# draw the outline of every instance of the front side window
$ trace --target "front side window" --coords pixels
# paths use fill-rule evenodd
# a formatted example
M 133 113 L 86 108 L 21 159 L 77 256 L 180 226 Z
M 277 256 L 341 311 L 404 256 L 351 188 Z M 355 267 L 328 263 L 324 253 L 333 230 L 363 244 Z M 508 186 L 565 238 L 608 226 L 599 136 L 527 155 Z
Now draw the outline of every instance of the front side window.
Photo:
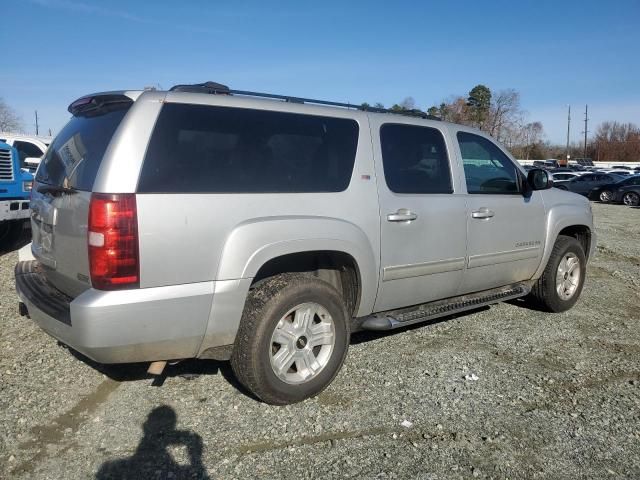
M 142 193 L 278 193 L 337 192 L 345 190 L 350 182 L 356 155 L 359 126 L 354 120 L 261 110 L 185 104 L 166 104 L 162 109 L 151 138 L 138 185 L 138 191 Z
M 458 132 L 457 137 L 462 157 L 468 194 L 517 194 L 519 190 L 518 174 L 517 169 L 508 157 L 491 141 L 481 136 L 465 132 Z
M 384 173 L 387 185 L 392 192 L 407 194 L 427 194 L 452 193 L 452 186 L 449 162 L 443 136 L 440 131 L 434 128 L 401 124 L 386 124 L 381 127 L 380 132 Z

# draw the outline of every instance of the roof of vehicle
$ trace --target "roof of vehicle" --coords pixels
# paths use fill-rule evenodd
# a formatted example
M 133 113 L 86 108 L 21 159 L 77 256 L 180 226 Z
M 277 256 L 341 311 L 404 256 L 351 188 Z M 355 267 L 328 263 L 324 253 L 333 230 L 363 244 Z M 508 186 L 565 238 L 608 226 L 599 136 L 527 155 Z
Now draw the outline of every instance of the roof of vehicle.
M 0 132 L 0 138 L 4 139 L 21 140 L 25 140 L 32 141 L 34 140 L 48 145 L 52 141 L 52 137 L 31 135 L 25 134 L 14 133 L 4 132 Z
M 230 89 L 224 85 L 213 82 L 206 82 L 201 84 L 193 84 L 177 85 L 166 91 L 149 90 L 175 98 L 175 93 L 202 94 L 225 95 L 241 98 L 270 101 L 319 106 L 342 110 L 357 110 L 372 113 L 380 113 L 405 116 L 423 119 L 441 121 L 439 117 L 433 116 L 416 109 L 410 110 L 393 110 L 362 105 L 274 94 Z M 73 113 L 92 106 L 92 99 L 105 98 L 123 101 L 128 100 L 135 101 L 147 90 L 123 90 L 117 91 L 98 92 L 82 96 L 70 104 L 68 110 Z

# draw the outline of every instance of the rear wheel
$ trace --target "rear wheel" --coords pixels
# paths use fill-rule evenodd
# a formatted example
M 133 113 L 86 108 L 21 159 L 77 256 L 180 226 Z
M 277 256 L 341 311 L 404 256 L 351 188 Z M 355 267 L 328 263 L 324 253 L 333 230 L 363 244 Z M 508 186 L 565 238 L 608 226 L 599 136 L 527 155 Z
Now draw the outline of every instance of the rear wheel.
M 349 342 L 349 327 L 347 311 L 342 297 L 333 286 L 315 277 L 297 273 L 289 273 L 275 276 L 263 281 L 250 292 L 233 349 L 231 364 L 237 378 L 245 387 L 262 400 L 268 403 L 280 405 L 295 403 L 317 395 L 329 385 L 340 369 L 346 356 Z
M 623 198 L 623 202 L 625 205 L 632 206 L 636 206 L 640 205 L 640 195 L 634 192 L 628 192 L 624 194 Z
M 611 191 L 607 190 L 604 190 L 600 192 L 599 196 L 599 200 L 602 202 L 607 203 L 612 201 L 613 197 L 613 195 Z
M 571 308 L 577 301 L 583 288 L 586 270 L 586 257 L 581 245 L 574 237 L 559 236 L 554 246 L 546 267 L 542 275 L 533 286 L 531 296 L 540 307 L 551 312 L 562 312 Z

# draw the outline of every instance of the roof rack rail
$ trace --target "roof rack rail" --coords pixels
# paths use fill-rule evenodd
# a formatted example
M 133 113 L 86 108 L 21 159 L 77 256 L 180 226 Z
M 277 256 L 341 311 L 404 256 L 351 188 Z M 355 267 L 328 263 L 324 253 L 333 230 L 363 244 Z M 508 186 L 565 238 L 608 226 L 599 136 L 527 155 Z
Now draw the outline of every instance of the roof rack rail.
M 264 98 L 279 100 L 292 103 L 324 105 L 377 113 L 387 113 L 398 114 L 432 120 L 441 120 L 439 117 L 431 115 L 416 109 L 408 110 L 395 110 L 338 102 L 297 97 L 282 95 L 230 89 L 225 85 L 210 81 L 205 83 L 195 84 L 182 84 L 171 87 L 169 91 L 216 94 L 234 95 Z

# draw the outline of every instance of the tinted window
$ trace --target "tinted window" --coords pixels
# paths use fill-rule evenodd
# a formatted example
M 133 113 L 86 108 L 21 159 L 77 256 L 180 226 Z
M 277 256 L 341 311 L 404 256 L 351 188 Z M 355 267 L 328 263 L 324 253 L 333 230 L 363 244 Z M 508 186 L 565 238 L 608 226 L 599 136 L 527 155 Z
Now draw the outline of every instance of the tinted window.
M 392 192 L 399 193 L 424 194 L 433 193 L 452 193 L 450 169 L 443 135 L 437 129 L 426 127 L 397 124 L 386 124 L 381 127 L 380 133 L 384 173 L 387 185 Z
M 95 111 L 82 116 L 74 116 L 58 135 L 48 149 L 42 162 L 37 172 L 36 180 L 43 183 L 74 188 L 80 190 L 91 190 L 105 151 L 114 133 L 127 111 L 130 105 L 123 103 Z
M 178 104 L 168 104 L 163 107 L 151 138 L 138 187 L 138 192 L 206 192 L 215 193 L 336 192 L 345 190 L 349 184 L 355 160 L 358 136 L 358 124 L 352 120 L 258 110 Z
M 517 168 L 506 155 L 492 142 L 483 137 L 465 132 L 458 132 L 457 136 L 463 161 L 468 194 L 514 194 L 519 192 Z

